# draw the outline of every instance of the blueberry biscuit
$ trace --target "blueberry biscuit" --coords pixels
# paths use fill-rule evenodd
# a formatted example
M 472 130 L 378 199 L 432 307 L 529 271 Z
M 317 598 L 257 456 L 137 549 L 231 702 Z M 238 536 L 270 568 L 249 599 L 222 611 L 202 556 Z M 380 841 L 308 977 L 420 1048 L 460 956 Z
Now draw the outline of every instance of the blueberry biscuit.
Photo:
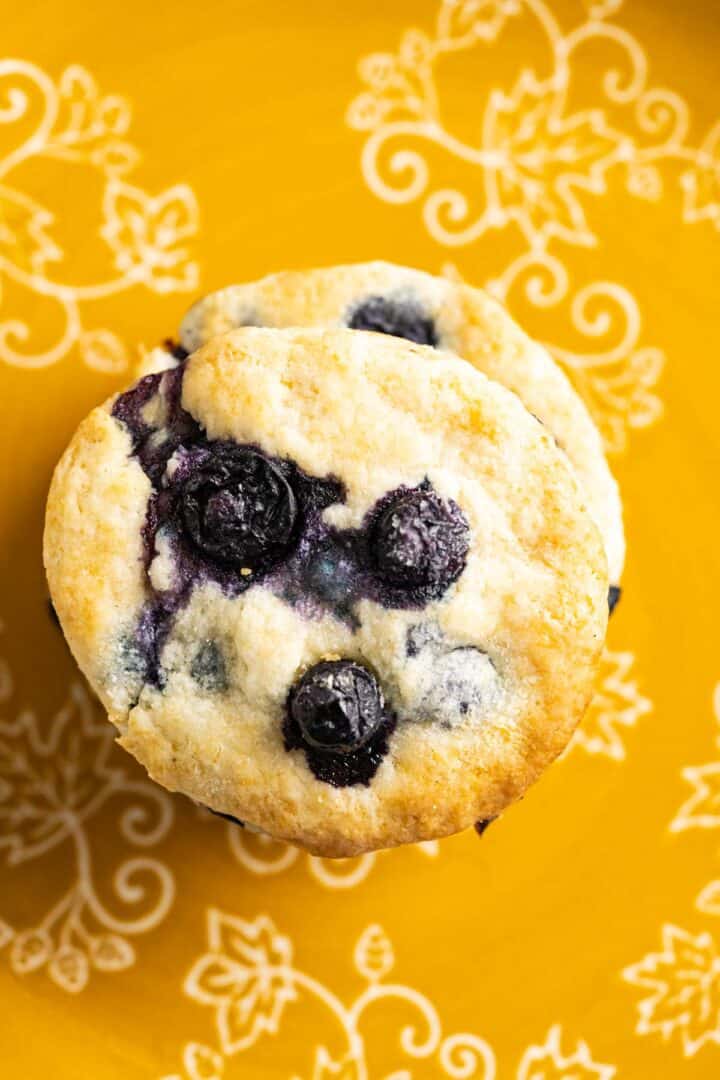
M 582 492 L 555 441 L 512 394 L 451 354 L 398 339 L 347 330 L 242 329 L 217 337 L 170 369 L 148 375 L 85 419 L 56 469 L 48 501 L 44 550 L 51 595 L 70 646 L 119 731 L 119 741 L 166 787 L 321 855 L 340 856 L 448 834 L 492 817 L 524 792 L 567 743 L 589 699 L 607 621 L 605 552 Z
M 181 327 L 181 345 L 192 351 L 214 334 L 242 325 L 283 327 L 296 326 L 345 326 L 396 335 L 415 342 L 452 350 L 489 376 L 517 393 L 528 409 L 548 426 L 568 456 L 587 493 L 589 505 L 605 541 L 612 587 L 609 595 L 611 607 L 617 602 L 624 557 L 624 536 L 619 491 L 606 462 L 599 434 L 582 400 L 546 350 L 525 335 L 500 305 L 482 291 L 417 271 L 381 262 L 276 274 L 254 283 L 232 286 L 205 297 L 190 310 Z

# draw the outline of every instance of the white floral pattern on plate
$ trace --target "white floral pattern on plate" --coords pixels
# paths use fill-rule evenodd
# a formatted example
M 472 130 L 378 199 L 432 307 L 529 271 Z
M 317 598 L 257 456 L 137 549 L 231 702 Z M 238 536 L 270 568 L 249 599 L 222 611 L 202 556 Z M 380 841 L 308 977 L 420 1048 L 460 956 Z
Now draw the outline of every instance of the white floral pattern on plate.
M 565 30 L 551 4 L 541 0 L 442 0 L 433 30 L 407 29 L 396 52 L 373 53 L 360 60 L 359 73 L 365 87 L 347 110 L 347 124 L 365 135 L 361 159 L 364 179 L 375 196 L 395 206 L 421 201 L 423 222 L 430 236 L 441 246 L 459 248 L 475 246 L 495 230 L 518 229 L 526 248 L 488 286 L 513 310 L 516 298 L 541 310 L 568 303 L 568 331 L 587 339 L 588 349 L 578 350 L 548 340 L 546 344 L 582 394 L 602 431 L 608 451 L 624 451 L 629 429 L 649 426 L 663 411 L 655 389 L 665 359 L 660 349 L 641 344 L 642 319 L 637 299 L 617 281 L 594 281 L 573 290 L 565 249 L 598 246 L 601 238 L 588 217 L 593 198 L 606 193 L 609 176 L 622 176 L 629 195 L 651 203 L 660 201 L 667 186 L 675 185 L 682 198 L 681 219 L 687 224 L 709 221 L 720 229 L 720 124 L 715 124 L 698 145 L 689 142 L 690 116 L 687 102 L 672 89 L 651 85 L 648 58 L 638 39 L 612 19 L 622 7 L 621 0 L 586 4 L 586 19 Z M 456 132 L 447 118 L 439 68 L 450 63 L 454 54 L 499 47 L 504 31 L 521 20 L 541 37 L 551 57 L 551 72 L 541 78 L 532 61 L 517 50 L 518 66 L 510 91 L 479 78 L 477 140 Z M 572 104 L 580 52 L 589 45 L 614 51 L 624 68 L 615 63 L 603 72 L 598 104 L 582 109 Z M 434 179 L 437 154 L 469 171 L 468 193 Z
M 330 890 L 346 890 L 356 887 L 366 880 L 383 853 L 369 853 L 350 859 L 326 859 L 310 855 L 298 848 L 267 836 L 244 829 L 230 823 L 227 828 L 228 844 L 236 860 L 248 871 L 259 876 L 272 876 L 282 873 L 302 860 L 313 879 Z M 412 849 L 431 858 L 437 857 L 440 851 L 439 841 L 435 840 L 412 845 Z
M 666 1041 L 678 1033 L 685 1057 L 692 1057 L 704 1046 L 712 1042 L 720 1044 L 720 957 L 714 937 L 707 930 L 695 935 L 677 926 L 666 924 L 662 929 L 662 947 L 659 953 L 650 953 L 639 962 L 622 971 L 625 981 L 652 992 L 638 1004 L 639 1017 L 635 1030 L 639 1035 L 658 1034 Z M 669 832 L 678 833 L 693 829 L 720 829 L 720 761 L 704 765 L 684 768 L 682 775 L 692 786 L 693 792 L 680 808 L 668 827 Z M 720 916 L 720 879 L 713 879 L 702 888 L 695 901 L 695 907 L 705 915 Z M 714 689 L 713 701 L 715 719 L 720 725 L 720 683 Z M 716 745 L 720 746 L 720 736 L 716 736 Z
M 395 950 L 380 924 L 369 924 L 360 935 L 353 950 L 353 965 L 365 986 L 348 1006 L 325 984 L 293 964 L 293 945 L 264 913 L 249 921 L 211 907 L 207 913 L 208 950 L 196 960 L 184 982 L 184 992 L 190 999 L 213 1010 L 218 1043 L 216 1047 L 193 1041 L 186 1043 L 182 1052 L 183 1071 L 163 1080 L 220 1080 L 228 1062 L 266 1036 L 278 1035 L 286 1008 L 309 997 L 326 1011 L 346 1045 L 342 1053 L 333 1055 L 324 1043 L 315 1044 L 312 1080 L 368 1080 L 368 1044 L 362 1028 L 366 1012 L 378 1005 L 386 1010 L 394 1001 L 407 1004 L 417 1015 L 419 1023 L 402 1027 L 398 1050 L 410 1060 L 434 1062 L 438 1073 L 452 1077 L 494 1080 L 497 1074 L 495 1053 L 487 1041 L 473 1032 L 445 1034 L 437 1009 L 427 996 L 405 984 L 386 981 L 395 967 Z M 543 1046 L 528 1046 L 518 1067 L 516 1080 L 609 1080 L 615 1075 L 615 1067 L 594 1063 L 587 1044 L 580 1039 L 570 1055 L 561 1052 L 562 1030 L 558 1024 L 552 1027 Z M 389 1073 L 384 1080 L 408 1080 L 413 1075 L 408 1068 Z
M 612 651 L 606 647 L 603 652 L 597 677 L 594 697 L 570 746 L 580 748 L 591 754 L 604 756 L 618 762 L 625 760 L 626 750 L 623 740 L 623 731 L 635 726 L 638 720 L 649 713 L 653 707 L 650 700 L 639 692 L 637 681 L 630 676 L 636 659 L 630 651 Z
M 183 243 L 197 232 L 197 205 L 193 191 L 185 184 L 178 184 L 153 197 L 123 180 L 141 159 L 138 149 L 125 138 L 131 122 L 130 104 L 123 96 L 101 94 L 90 72 L 78 65 L 67 66 L 56 83 L 39 67 L 23 59 L 0 59 L 0 132 L 8 149 L 0 157 L 0 275 L 62 313 L 63 329 L 49 347 L 31 347 L 34 327 L 22 318 L 0 317 L 0 360 L 17 367 L 40 368 L 62 360 L 74 345 L 85 363 L 96 371 L 114 374 L 126 369 L 130 357 L 125 343 L 110 329 L 85 326 L 83 306 L 140 285 L 159 293 L 193 290 L 198 284 L 198 268 Z M 65 253 L 52 236 L 54 214 L 13 184 L 13 172 L 21 165 L 45 159 L 80 165 L 100 173 L 104 187 L 101 209 L 104 220 L 98 231 L 112 253 L 116 274 L 84 285 L 59 280 L 47 265 L 61 263 Z
M 156 928 L 171 907 L 175 890 L 172 872 L 156 858 L 145 856 L 128 857 L 116 867 L 113 878 L 114 899 L 134 914 L 118 915 L 100 898 L 93 872 L 93 853 L 86 825 L 113 796 L 120 799 L 119 833 L 130 846 L 142 848 L 153 847 L 168 834 L 173 816 L 171 799 L 162 789 L 145 780 L 131 780 L 123 767 L 124 757 L 113 746 L 113 729 L 81 683 L 72 683 L 67 700 L 48 724 L 46 734 L 35 713 L 27 709 L 13 722 L 0 721 L 0 859 L 11 869 L 41 858 L 64 843 L 70 848 L 68 887 L 36 924 L 15 927 L 0 916 L 0 948 L 7 947 L 11 969 L 21 976 L 43 969 L 60 988 L 75 994 L 87 986 L 92 969 L 102 972 L 120 972 L 136 962 L 135 948 L 127 938 Z M 5 660 L 0 665 L 0 701 L 6 703 L 12 696 L 12 680 Z
M 616 1067 L 597 1063 L 593 1060 L 589 1047 L 583 1040 L 579 1040 L 571 1054 L 564 1054 L 562 1047 L 562 1028 L 557 1024 L 551 1028 L 543 1045 L 529 1047 L 524 1054 L 517 1073 L 517 1080 L 612 1080 L 616 1073 Z

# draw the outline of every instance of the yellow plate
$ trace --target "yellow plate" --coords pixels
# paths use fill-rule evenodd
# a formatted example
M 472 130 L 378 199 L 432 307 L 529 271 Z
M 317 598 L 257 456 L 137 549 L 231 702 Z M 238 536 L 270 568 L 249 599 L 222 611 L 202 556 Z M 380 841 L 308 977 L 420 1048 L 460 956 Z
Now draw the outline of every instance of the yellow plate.
M 708 1078 L 720 1068 L 720 869 L 714 830 L 720 827 L 718 607 L 720 600 L 717 401 L 720 397 L 720 107 L 717 78 L 720 20 L 716 3 L 601 0 L 373 0 L 100 4 L 53 0 L 6 9 L 0 67 L 0 331 L 2 506 L 0 614 L 0 1071 L 5 1077 L 110 1080 L 290 1077 L 314 1080 L 448 1076 L 506 1080 Z M 150 346 L 171 332 L 196 293 L 276 269 L 378 257 L 488 285 L 566 368 L 598 420 L 623 488 L 629 541 L 626 593 L 613 620 L 595 702 L 571 750 L 527 798 L 485 833 L 336 864 L 258 840 L 158 789 L 115 747 L 48 614 L 40 557 L 43 502 L 52 466 L 81 415 L 123 381 L 140 343 Z

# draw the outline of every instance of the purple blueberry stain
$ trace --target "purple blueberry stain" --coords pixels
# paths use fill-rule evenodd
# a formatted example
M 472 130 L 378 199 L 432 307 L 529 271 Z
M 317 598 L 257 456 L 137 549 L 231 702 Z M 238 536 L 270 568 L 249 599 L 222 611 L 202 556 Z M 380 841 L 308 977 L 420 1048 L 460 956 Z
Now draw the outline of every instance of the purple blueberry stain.
M 131 435 L 133 453 L 153 485 L 143 528 L 145 564 L 149 596 L 133 635 L 122 643 L 120 665 L 136 679 L 162 689 L 163 677 L 159 658 L 176 612 L 185 605 L 197 583 L 215 582 L 227 595 L 236 596 L 262 580 L 299 542 L 304 531 L 311 528 L 324 508 L 344 498 L 344 486 L 332 478 L 322 479 L 308 476 L 292 462 L 270 457 L 256 447 L 208 439 L 198 422 L 181 406 L 184 363 L 182 359 L 176 368 L 145 377 L 117 399 L 111 413 Z M 162 589 L 153 587 L 153 565 L 160 541 L 172 558 L 172 584 Z
M 310 618 L 334 617 L 357 629 L 356 605 L 367 598 L 387 608 L 421 608 L 442 597 L 463 571 L 469 545 L 469 525 L 457 504 L 440 496 L 427 479 L 416 487 L 399 487 L 379 499 L 357 529 L 337 529 L 324 522 L 323 510 L 346 499 L 344 485 L 333 477 L 310 477 L 292 461 L 265 454 L 260 447 L 210 439 L 181 402 L 186 357 L 178 355 L 178 367 L 145 377 L 116 401 L 112 413 L 130 434 L 133 453 L 153 485 L 142 533 L 148 598 L 135 627 L 121 642 L 119 662 L 134 686 L 163 689 L 165 680 L 160 657 L 176 616 L 198 584 L 213 584 L 232 598 L 255 586 L 267 587 Z M 314 777 L 333 786 L 369 784 L 387 751 L 396 721 L 372 672 L 351 660 L 315 666 L 290 692 L 283 728 L 286 750 L 302 750 Z M 201 642 L 190 662 L 190 675 L 204 693 L 224 693 L 231 683 L 226 659 L 217 641 Z
M 439 339 L 433 319 L 426 314 L 418 301 L 412 298 L 398 295 L 394 296 L 373 295 L 364 299 L 353 307 L 347 317 L 347 326 L 353 329 L 371 331 L 399 337 L 422 345 L 437 346 Z

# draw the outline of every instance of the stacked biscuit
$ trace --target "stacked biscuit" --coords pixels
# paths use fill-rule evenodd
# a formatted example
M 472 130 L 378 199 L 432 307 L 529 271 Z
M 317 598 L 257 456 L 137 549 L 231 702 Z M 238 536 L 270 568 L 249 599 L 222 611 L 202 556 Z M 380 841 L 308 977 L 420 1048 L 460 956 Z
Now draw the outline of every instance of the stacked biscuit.
M 252 284 L 232 286 L 199 300 L 182 322 L 179 346 L 152 350 L 133 386 L 97 409 L 83 422 L 56 470 L 48 503 L 44 554 L 53 600 L 71 648 L 119 732 L 119 740 L 159 782 L 251 827 L 333 857 L 442 836 L 495 816 L 522 793 L 565 747 L 589 700 L 610 609 L 617 600 L 624 553 L 621 501 L 589 413 L 549 354 L 521 331 L 500 306 L 480 291 L 386 263 L 278 274 Z

